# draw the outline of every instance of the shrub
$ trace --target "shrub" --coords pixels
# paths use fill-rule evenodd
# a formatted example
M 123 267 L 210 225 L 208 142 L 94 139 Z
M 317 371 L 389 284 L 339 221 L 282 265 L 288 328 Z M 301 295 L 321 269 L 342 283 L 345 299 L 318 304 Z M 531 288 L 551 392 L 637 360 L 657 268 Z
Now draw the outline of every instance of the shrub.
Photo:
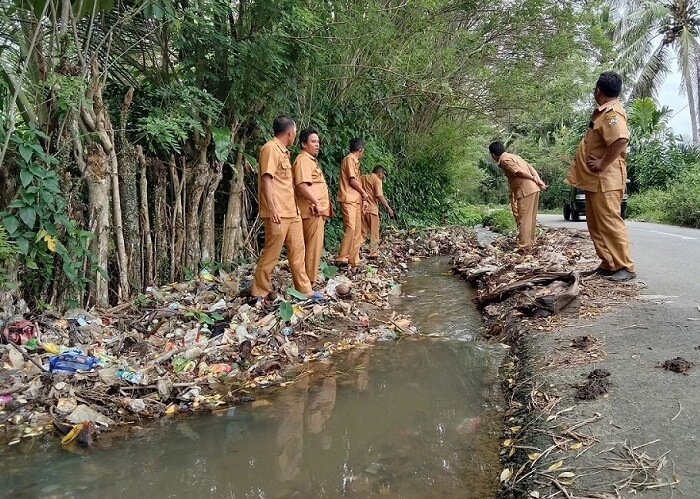
M 662 198 L 661 204 L 667 218 L 671 223 L 684 226 L 696 228 L 700 228 L 700 165 L 696 165 L 679 177 L 679 180 L 674 183 Z
M 8 239 L 7 232 L 3 224 L 0 223 L 0 290 L 2 290 L 8 280 L 8 276 L 5 271 L 6 267 L 6 262 L 17 253 L 17 249 L 13 242 Z
M 657 189 L 652 189 L 642 193 L 630 195 L 628 200 L 627 213 L 628 217 L 642 221 L 665 222 L 669 221 L 664 211 L 664 203 L 667 195 L 664 191 Z
M 483 225 L 496 232 L 503 234 L 508 234 L 514 232 L 516 228 L 515 221 L 511 211 L 505 208 L 499 208 L 491 211 L 483 218 Z
M 464 205 L 456 209 L 453 215 L 450 219 L 450 223 L 469 226 L 473 227 L 477 225 L 482 224 L 489 210 L 486 206 L 480 205 Z

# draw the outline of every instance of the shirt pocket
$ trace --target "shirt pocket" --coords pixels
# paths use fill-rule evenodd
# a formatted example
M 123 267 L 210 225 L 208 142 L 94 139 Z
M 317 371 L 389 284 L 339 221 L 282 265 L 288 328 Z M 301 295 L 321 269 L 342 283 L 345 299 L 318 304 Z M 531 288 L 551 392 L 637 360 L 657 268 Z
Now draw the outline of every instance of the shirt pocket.
M 289 178 L 292 174 L 292 167 L 290 162 L 288 158 L 282 156 L 279 161 L 277 169 L 277 173 L 279 177 L 284 178 Z

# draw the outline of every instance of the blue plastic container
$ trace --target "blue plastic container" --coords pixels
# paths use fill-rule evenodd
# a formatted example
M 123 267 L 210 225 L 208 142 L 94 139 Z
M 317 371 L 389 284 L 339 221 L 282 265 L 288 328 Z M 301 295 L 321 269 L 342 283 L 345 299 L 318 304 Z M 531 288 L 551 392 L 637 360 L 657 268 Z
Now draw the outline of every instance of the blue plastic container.
M 76 352 L 69 351 L 57 355 L 49 356 L 49 371 L 52 372 L 58 371 L 63 372 L 67 372 L 86 371 L 92 369 L 99 361 L 97 358 Z

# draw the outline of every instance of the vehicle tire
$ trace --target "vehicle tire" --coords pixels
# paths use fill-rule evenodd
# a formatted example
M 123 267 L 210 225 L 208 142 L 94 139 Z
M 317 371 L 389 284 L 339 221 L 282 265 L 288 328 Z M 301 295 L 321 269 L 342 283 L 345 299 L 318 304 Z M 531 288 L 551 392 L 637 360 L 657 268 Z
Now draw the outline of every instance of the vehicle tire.
M 563 215 L 565 220 L 568 221 L 570 220 L 571 216 L 571 210 L 569 205 L 565 203 L 563 209 Z
M 621 217 L 623 220 L 627 218 L 626 212 L 626 208 L 627 208 L 626 204 L 621 206 Z
M 571 221 L 577 222 L 580 220 L 580 216 L 578 211 L 572 210 L 570 215 L 571 217 Z

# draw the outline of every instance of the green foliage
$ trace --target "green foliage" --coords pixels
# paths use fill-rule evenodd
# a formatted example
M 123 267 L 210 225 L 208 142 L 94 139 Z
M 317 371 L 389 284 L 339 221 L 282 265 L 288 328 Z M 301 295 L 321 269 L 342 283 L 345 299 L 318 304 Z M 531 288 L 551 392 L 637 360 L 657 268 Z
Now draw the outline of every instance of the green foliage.
M 338 267 L 333 265 L 328 265 L 325 261 L 321 261 L 320 268 L 323 275 L 327 278 L 331 278 L 335 276 L 338 270 Z
M 496 232 L 503 234 L 509 234 L 514 232 L 516 228 L 514 219 L 511 210 L 506 208 L 499 208 L 490 211 L 484 218 L 482 223 L 485 226 Z
M 167 157 L 172 153 L 180 153 L 185 142 L 192 137 L 194 133 L 205 134 L 204 123 L 207 119 L 215 119 L 221 112 L 223 104 L 208 92 L 195 86 L 178 83 L 169 85 L 146 89 L 146 96 L 136 110 L 138 138 L 145 142 L 147 150 Z M 217 152 L 222 153 L 230 151 L 231 144 L 222 139 L 222 131 L 218 130 L 217 136 L 218 142 Z
M 212 137 L 215 147 L 215 157 L 220 161 L 226 161 L 232 149 L 234 144 L 232 143 L 230 135 L 231 133 L 229 128 L 220 128 L 212 127 Z
M 10 140 L 17 153 L 16 161 L 19 167 L 20 188 L 16 197 L 7 206 L 7 210 L 0 213 L 0 217 L 9 237 L 23 261 L 24 265 L 38 276 L 41 282 L 46 282 L 54 278 L 54 268 L 57 261 L 61 264 L 61 270 L 70 283 L 82 290 L 88 281 L 82 271 L 85 259 L 92 263 L 93 259 L 88 247 L 92 234 L 79 228 L 78 224 L 66 216 L 67 203 L 60 189 L 58 174 L 50 167 L 57 163 L 56 157 L 45 153 L 38 140 L 47 136 L 30 126 L 25 130 L 19 131 L 11 136 Z
M 291 287 L 288 287 L 286 291 L 288 295 L 289 295 L 299 300 L 306 300 L 308 297 L 303 293 Z
M 654 222 L 669 222 L 664 209 L 666 202 L 667 192 L 657 189 L 650 189 L 644 192 L 630 195 L 628 200 L 627 211 L 628 217 L 636 220 Z
M 326 220 L 324 239 L 324 246 L 325 250 L 332 254 L 338 249 L 343 235 L 343 225 L 341 216 L 337 210 L 336 212 L 336 216 Z
M 216 321 L 221 321 L 224 319 L 223 315 L 216 312 L 207 312 L 197 308 L 192 309 L 188 309 L 183 312 L 183 316 L 195 318 L 200 324 L 214 325 Z
M 464 205 L 456 209 L 454 214 L 450 220 L 450 223 L 466 225 L 467 226 L 475 226 L 484 223 L 484 220 L 490 211 L 486 205 Z
M 289 322 L 294 314 L 293 307 L 290 302 L 286 301 L 282 301 L 278 309 L 278 316 L 285 322 Z
M 629 107 L 629 124 L 631 131 L 630 152 L 628 158 L 628 169 L 633 191 L 643 192 L 649 189 L 663 189 L 669 186 L 692 165 L 700 162 L 700 150 L 683 142 L 682 138 L 674 135 L 667 125 L 671 110 L 665 107 L 659 110 L 655 101 L 650 98 L 639 98 L 632 101 Z
M 665 190 L 657 189 L 650 189 L 642 193 L 631 195 L 628 201 L 628 213 L 630 217 L 641 220 L 675 224 L 689 227 L 700 228 L 700 191 L 700 165 L 693 165 Z
M 667 192 L 662 198 L 662 206 L 666 217 L 671 223 L 688 227 L 700 228 L 700 185 L 700 165 L 696 165 L 680 176 L 678 180 L 669 188 Z
M 5 270 L 6 268 L 6 262 L 10 259 L 17 253 L 17 249 L 13 242 L 8 239 L 7 232 L 4 226 L 0 222 L 0 289 L 1 291 L 7 282 L 8 277 Z

